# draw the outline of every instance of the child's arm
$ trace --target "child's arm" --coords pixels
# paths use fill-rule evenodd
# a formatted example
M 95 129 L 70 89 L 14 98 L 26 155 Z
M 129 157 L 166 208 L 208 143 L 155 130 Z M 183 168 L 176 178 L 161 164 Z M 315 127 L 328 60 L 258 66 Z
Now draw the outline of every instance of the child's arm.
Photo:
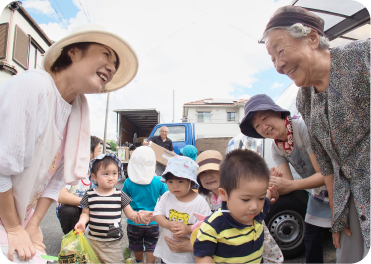
M 212 257 L 208 256 L 203 257 L 199 257 L 195 256 L 195 262 L 198 263 L 214 263 Z
M 174 221 L 172 221 L 171 224 L 171 231 L 172 231 L 174 236 L 184 236 L 184 235 L 192 233 L 191 226 L 186 225 L 186 224 Z
M 171 221 L 167 220 L 165 216 L 163 215 L 157 215 L 152 218 L 154 218 L 154 222 L 155 220 L 160 226 L 169 230 L 171 229 L 172 225 L 171 226 Z
M 82 230 L 80 231 L 85 232 L 85 227 L 88 222 L 89 222 L 89 218 L 90 210 L 87 208 L 83 208 L 82 213 L 80 216 L 79 220 L 76 224 L 74 228 L 76 230 Z
M 133 210 L 131 206 L 128 204 L 127 206 L 123 208 L 124 213 L 128 219 L 132 220 L 134 223 L 139 224 L 137 223 L 142 223 L 142 221 L 140 221 L 139 213 Z M 145 222 L 144 224 L 146 224 Z

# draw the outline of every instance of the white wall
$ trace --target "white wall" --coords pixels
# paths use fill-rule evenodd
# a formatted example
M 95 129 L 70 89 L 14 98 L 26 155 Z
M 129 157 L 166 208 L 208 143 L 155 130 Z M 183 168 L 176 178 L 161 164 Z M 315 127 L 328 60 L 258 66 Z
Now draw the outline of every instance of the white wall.
M 240 133 L 239 123 L 235 123 L 195 123 L 195 131 L 196 139 L 202 138 L 215 137 L 233 137 L 238 134 Z
M 210 123 L 215 123 L 220 124 L 227 123 L 229 124 L 238 123 L 240 119 L 240 112 L 239 107 L 231 106 L 194 106 L 190 107 L 188 106 L 184 106 L 190 109 L 188 111 L 187 121 L 190 122 L 194 123 L 198 123 L 197 114 L 199 112 L 211 112 L 211 119 Z M 227 112 L 235 112 L 236 114 L 235 121 L 227 121 Z

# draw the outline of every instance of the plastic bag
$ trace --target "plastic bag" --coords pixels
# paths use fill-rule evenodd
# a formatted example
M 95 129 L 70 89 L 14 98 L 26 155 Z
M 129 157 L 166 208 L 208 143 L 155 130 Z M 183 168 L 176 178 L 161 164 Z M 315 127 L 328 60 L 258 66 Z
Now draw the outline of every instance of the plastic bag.
M 81 230 L 71 230 L 68 234 L 63 237 L 61 244 L 61 250 L 58 256 L 58 263 L 100 263 L 95 254 L 86 237 Z

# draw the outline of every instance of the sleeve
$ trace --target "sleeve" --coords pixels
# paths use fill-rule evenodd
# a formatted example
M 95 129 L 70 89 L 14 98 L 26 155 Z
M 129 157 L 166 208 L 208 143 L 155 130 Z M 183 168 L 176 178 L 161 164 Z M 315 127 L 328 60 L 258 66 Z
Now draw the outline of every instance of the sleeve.
M 170 149 L 168 150 L 173 151 L 174 151 L 174 149 L 173 144 L 171 139 L 169 139 L 170 143 Z
M 309 137 L 308 130 L 306 125 L 303 119 L 301 118 L 300 118 L 297 123 L 298 125 L 299 135 L 302 142 L 308 154 L 312 154 L 313 152 L 310 142 Z
M 168 187 L 167 187 L 166 183 L 164 183 L 160 181 L 160 194 L 161 196 L 166 192 L 168 191 Z
M 41 196 L 42 197 L 50 198 L 57 202 L 58 200 L 59 193 L 62 187 L 63 187 L 64 181 L 63 175 L 64 173 L 64 161 L 62 161 L 54 174 L 52 178 L 43 192 Z
M 12 188 L 12 182 L 10 177 L 6 176 L 0 175 L 0 193 L 2 193 L 7 191 Z
M 322 146 L 320 142 L 317 140 L 318 139 L 310 134 L 309 135 L 310 143 L 317 161 L 320 170 L 322 175 L 325 176 L 333 174 L 334 172 L 331 159 L 328 155 L 326 151 Z
M 275 144 L 273 140 L 272 143 L 271 148 L 272 158 L 277 168 L 279 166 L 285 162 L 287 162 L 287 161 L 284 156 L 279 155 L 279 154 L 276 149 L 274 145 Z
M 208 203 L 205 198 L 200 195 L 199 194 L 200 198 L 201 202 L 202 200 L 202 207 L 199 213 L 204 216 L 208 216 L 212 214 L 211 209 Z
M 86 191 L 80 202 L 80 205 L 84 208 L 88 208 L 89 210 L 88 195 Z
M 24 168 L 30 166 L 33 157 L 36 141 L 42 134 L 46 127 L 48 116 L 48 102 L 47 104 L 48 90 L 46 87 L 50 86 L 50 81 L 41 74 L 33 71 L 23 73 L 4 82 L 0 86 L 0 96 L 1 100 L 0 109 L 0 118 L 1 122 L 0 133 L 0 144 L 1 148 L 0 153 L 0 174 L 5 176 L 18 175 L 24 170 Z
M 121 207 L 122 209 L 129 205 L 132 200 L 125 192 L 121 191 Z
M 157 203 L 155 207 L 153 212 L 153 216 L 159 215 L 163 215 L 166 216 L 166 205 L 168 201 L 168 193 L 170 192 L 165 192 L 161 198 Z
M 266 216 L 269 211 L 270 207 L 270 202 L 268 198 L 269 197 L 265 197 L 265 200 L 263 208 L 260 214 L 255 217 L 255 220 L 262 221 L 264 220 Z
M 193 246 L 194 251 L 193 252 L 194 256 L 201 257 L 209 256 L 212 257 L 214 256 L 216 251 L 217 245 L 217 233 L 215 229 L 208 223 L 206 219 L 205 220 L 201 225 L 200 229 L 198 232 L 197 237 Z
M 130 188 L 128 188 L 129 182 L 130 179 L 126 179 L 122 188 L 122 190 L 126 195 L 127 193 L 127 196 L 131 197 L 130 190 Z

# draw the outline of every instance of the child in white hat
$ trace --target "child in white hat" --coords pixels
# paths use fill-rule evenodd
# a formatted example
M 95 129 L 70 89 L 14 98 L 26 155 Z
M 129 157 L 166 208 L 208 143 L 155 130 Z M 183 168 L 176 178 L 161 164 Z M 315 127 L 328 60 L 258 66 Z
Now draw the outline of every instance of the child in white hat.
M 130 158 L 128 166 L 128 179 L 126 179 L 122 189 L 132 200 L 130 204 L 134 211 L 138 211 L 142 210 L 149 211 L 153 211 L 159 196 L 163 195 L 168 189 L 165 183 L 161 182 L 161 176 L 155 176 L 156 162 L 155 154 L 152 148 L 145 146 L 141 146 L 134 150 Z M 145 245 L 146 259 L 148 263 L 154 263 L 155 259 L 153 252 L 156 246 L 159 236 L 159 225 L 154 221 L 147 224 L 149 225 L 138 224 L 130 219 L 127 219 L 127 231 L 129 242 L 129 250 L 134 252 L 137 263 L 143 262 L 143 244 Z
M 191 230 L 191 226 L 197 222 L 197 220 L 193 213 L 197 213 L 203 215 L 211 215 L 211 210 L 205 199 L 192 190 L 192 188 L 198 188 L 197 177 L 197 173 L 198 167 L 197 163 L 188 157 L 182 156 L 175 156 L 170 159 L 164 172 L 161 180 L 167 183 L 169 191 L 165 193 L 157 204 L 153 213 L 155 220 L 163 229 L 154 252 L 154 256 L 161 258 L 164 263 L 195 263 L 194 255 L 190 252 L 175 253 L 170 250 L 165 240 L 165 236 L 175 240 L 179 237 L 184 236 L 190 239 Z

